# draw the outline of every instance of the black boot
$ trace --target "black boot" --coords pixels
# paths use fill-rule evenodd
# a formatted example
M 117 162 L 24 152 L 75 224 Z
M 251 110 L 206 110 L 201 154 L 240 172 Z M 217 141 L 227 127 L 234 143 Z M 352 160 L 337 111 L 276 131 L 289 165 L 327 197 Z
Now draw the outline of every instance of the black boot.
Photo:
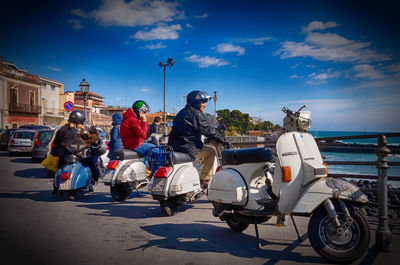
M 53 195 L 54 193 L 54 195 L 58 193 L 58 188 L 54 187 L 52 193 Z

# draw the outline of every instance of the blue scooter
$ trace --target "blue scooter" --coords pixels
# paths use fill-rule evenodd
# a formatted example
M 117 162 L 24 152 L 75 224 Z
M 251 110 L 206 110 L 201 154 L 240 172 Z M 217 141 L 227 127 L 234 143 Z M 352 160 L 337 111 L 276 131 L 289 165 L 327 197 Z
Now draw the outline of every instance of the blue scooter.
M 68 155 L 64 157 L 64 165 L 60 168 L 56 172 L 54 180 L 54 188 L 58 189 L 58 193 L 65 195 L 71 200 L 75 199 L 79 192 L 88 191 L 90 192 L 94 190 L 94 183 L 92 180 L 92 173 L 90 168 L 82 163 L 82 159 L 77 156 L 73 155 Z

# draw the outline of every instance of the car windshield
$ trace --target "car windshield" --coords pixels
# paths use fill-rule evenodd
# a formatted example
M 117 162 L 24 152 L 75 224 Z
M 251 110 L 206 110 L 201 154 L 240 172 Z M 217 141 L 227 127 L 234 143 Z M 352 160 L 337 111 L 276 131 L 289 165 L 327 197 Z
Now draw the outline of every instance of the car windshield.
M 42 142 L 50 142 L 53 134 L 53 131 L 42 131 L 40 132 L 39 133 L 38 140 Z
M 18 131 L 14 133 L 13 138 L 22 139 L 33 139 L 35 133 L 33 132 L 26 132 L 22 131 Z

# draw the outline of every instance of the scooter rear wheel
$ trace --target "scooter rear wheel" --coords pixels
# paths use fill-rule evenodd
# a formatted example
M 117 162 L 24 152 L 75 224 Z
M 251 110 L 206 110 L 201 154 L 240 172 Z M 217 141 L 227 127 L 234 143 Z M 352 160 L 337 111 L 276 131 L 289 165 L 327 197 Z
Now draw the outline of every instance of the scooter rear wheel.
M 169 198 L 168 200 L 164 201 L 161 200 L 159 201 L 161 210 L 164 216 L 172 216 L 176 214 L 180 209 L 182 205 L 182 203 L 176 198 Z
M 241 222 L 236 221 L 231 219 L 227 219 L 226 222 L 231 229 L 232 230 L 239 233 L 243 232 L 249 225 L 249 223 Z
M 120 183 L 122 184 L 111 185 L 110 188 L 110 192 L 112 197 L 114 201 L 124 201 L 129 198 L 131 194 L 133 189 L 129 184 L 130 183 Z

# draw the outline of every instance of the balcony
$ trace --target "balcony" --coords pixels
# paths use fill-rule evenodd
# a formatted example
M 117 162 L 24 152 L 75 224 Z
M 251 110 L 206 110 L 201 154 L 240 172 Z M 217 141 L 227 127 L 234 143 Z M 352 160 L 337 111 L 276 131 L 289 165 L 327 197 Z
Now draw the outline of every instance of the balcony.
M 12 112 L 28 113 L 33 114 L 39 114 L 41 111 L 40 106 L 33 106 L 25 104 L 21 104 L 9 103 L 9 111 Z
M 43 107 L 41 108 L 43 116 L 56 117 L 64 117 L 64 110 L 55 108 L 45 108 Z

